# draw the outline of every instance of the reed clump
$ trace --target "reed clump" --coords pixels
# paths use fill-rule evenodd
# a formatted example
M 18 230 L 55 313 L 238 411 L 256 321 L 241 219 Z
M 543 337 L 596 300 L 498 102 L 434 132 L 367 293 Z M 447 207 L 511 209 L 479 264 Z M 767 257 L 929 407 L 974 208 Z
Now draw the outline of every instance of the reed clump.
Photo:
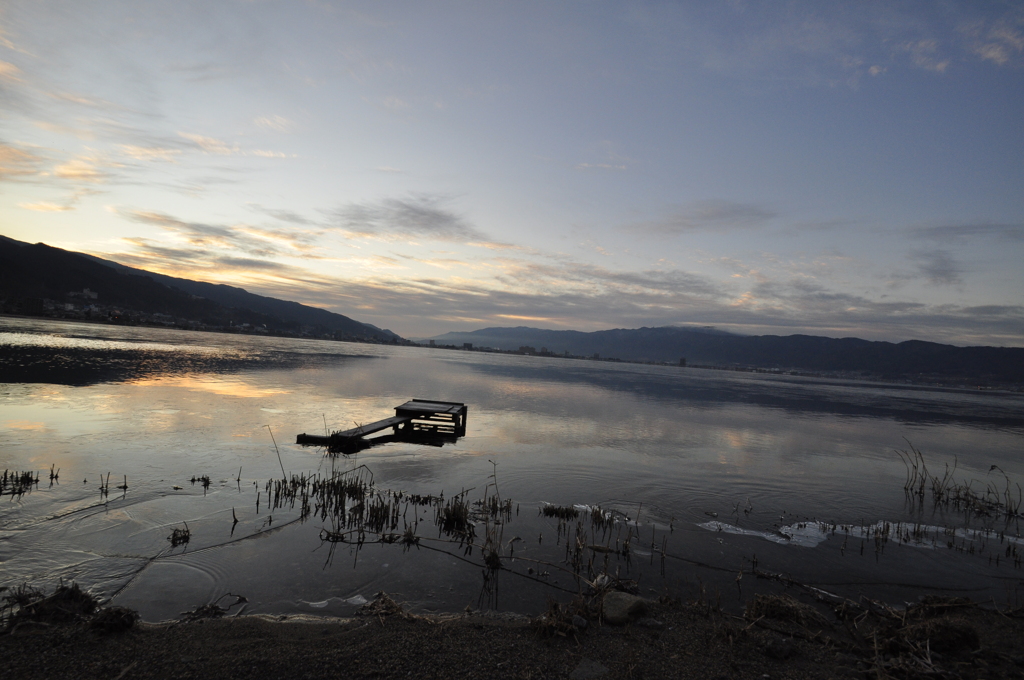
M 24 494 L 30 492 L 33 488 L 38 486 L 40 478 L 38 472 L 22 471 L 11 471 L 5 469 L 2 477 L 0 477 L 0 495 L 10 495 L 14 497 L 19 497 Z
M 470 508 L 465 499 L 466 491 L 449 499 L 447 503 L 438 506 L 435 515 L 435 521 L 439 529 L 439 536 L 443 534 L 450 537 L 456 537 L 462 540 L 471 541 L 475 535 L 474 530 L 474 525 L 470 519 Z
M 2 597 L 3 603 L 0 607 L 0 627 L 8 631 L 26 622 L 48 624 L 63 623 L 83 621 L 92 616 L 98 607 L 98 598 L 81 589 L 75 581 L 66 586 L 62 581 L 50 595 L 28 585 L 22 585 Z
M 249 602 L 244 596 L 238 595 L 228 592 L 221 596 L 216 600 L 208 604 L 197 606 L 187 612 L 181 612 L 184 621 L 192 622 L 207 619 L 220 618 L 229 612 L 232 607 Z M 228 597 L 234 597 L 237 599 L 225 607 L 220 604 L 223 599 Z
M 184 545 L 188 544 L 191 538 L 191 533 L 186 523 L 184 523 L 184 528 L 175 528 L 172 530 L 172 534 L 167 537 L 170 542 L 172 547 L 176 547 L 180 545 Z
M 578 519 L 579 514 L 579 510 L 573 506 L 559 506 L 551 504 L 544 504 L 540 509 L 540 514 L 545 517 L 554 518 L 565 521 Z
M 974 488 L 982 483 L 975 480 L 955 480 L 958 462 L 955 458 L 952 467 L 946 462 L 942 476 L 929 472 L 922 452 L 908 442 L 909 450 L 895 451 L 906 467 L 906 477 L 904 488 L 907 495 L 921 503 L 929 493 L 934 506 L 954 509 L 965 514 L 966 518 L 974 517 L 1002 517 L 1008 519 L 1020 518 L 1024 502 L 1024 490 L 1019 483 L 1014 483 L 998 465 L 991 465 L 990 473 L 997 471 L 1002 475 L 1002 480 L 984 483 L 984 488 Z

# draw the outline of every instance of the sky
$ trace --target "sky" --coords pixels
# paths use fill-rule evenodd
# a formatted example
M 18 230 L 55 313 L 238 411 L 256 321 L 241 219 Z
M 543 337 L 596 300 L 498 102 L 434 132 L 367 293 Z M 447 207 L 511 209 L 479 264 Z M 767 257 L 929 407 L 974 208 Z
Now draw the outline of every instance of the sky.
M 744 334 L 806 334 L 894 341 L 918 339 L 962 345 L 1024 346 L 1024 1 L 895 1 L 439 2 L 0 0 L 0 235 L 92 254 L 160 273 L 223 284 L 325 308 L 414 338 L 494 326 L 589 330 L 675 325 L 709 326 Z

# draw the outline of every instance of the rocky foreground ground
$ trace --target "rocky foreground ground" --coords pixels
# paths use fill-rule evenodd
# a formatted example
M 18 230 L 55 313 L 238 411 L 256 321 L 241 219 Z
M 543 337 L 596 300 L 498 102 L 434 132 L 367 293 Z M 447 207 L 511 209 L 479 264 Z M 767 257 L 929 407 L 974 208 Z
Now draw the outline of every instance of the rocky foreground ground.
M 575 678 L 753 678 L 764 680 L 791 678 L 1024 678 L 1024 611 L 1001 612 L 962 600 L 933 598 L 902 611 L 868 600 L 809 604 L 785 595 L 757 596 L 749 602 L 744 616 L 726 614 L 709 602 L 651 601 L 612 591 L 601 598 L 553 606 L 545 615 L 534 618 L 483 612 L 436 617 L 413 616 L 383 593 L 351 619 L 230 616 L 217 605 L 196 609 L 180 622 L 157 625 L 140 624 L 130 610 L 94 608 L 83 594 L 66 588 L 64 602 L 54 596 L 22 602 L 21 610 L 7 616 L 0 644 L 4 678 L 101 678 L 108 680 L 139 678 L 293 678 Z

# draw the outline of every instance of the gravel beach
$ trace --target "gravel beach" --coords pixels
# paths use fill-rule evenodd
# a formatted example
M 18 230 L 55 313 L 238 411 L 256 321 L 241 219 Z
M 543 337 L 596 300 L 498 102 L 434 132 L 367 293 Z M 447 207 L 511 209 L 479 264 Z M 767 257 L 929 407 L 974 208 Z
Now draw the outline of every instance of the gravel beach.
M 63 623 L 21 617 L 0 638 L 6 678 L 100 678 L 111 680 L 138 678 L 293 678 L 573 678 L 749 678 L 758 680 L 829 678 L 1005 678 L 1024 677 L 1024 619 L 1021 611 L 1001 612 L 960 600 L 935 599 L 898 612 L 868 600 L 834 607 L 832 612 L 783 595 L 753 599 L 744 617 L 723 613 L 707 602 L 648 601 L 621 626 L 580 615 L 588 610 L 563 604 L 536 618 L 485 611 L 430 617 L 409 614 L 385 596 L 365 606 L 362 615 L 345 619 L 319 619 L 303 617 L 224 616 L 161 624 L 138 624 L 118 630 L 98 625 L 99 614 Z

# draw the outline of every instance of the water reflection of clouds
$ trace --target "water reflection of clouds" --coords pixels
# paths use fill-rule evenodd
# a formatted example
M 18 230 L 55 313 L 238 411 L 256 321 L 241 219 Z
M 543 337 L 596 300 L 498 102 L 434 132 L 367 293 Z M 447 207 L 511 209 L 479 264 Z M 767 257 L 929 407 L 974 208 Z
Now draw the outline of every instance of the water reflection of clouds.
M 155 387 L 182 388 L 189 391 L 202 392 L 223 396 L 229 396 L 241 398 L 261 398 L 292 394 L 292 390 L 276 387 L 262 387 L 235 377 L 228 377 L 216 375 L 185 376 L 164 376 L 134 380 L 127 383 L 135 387 Z
M 9 420 L 4 422 L 4 426 L 9 429 L 18 430 L 44 430 L 47 426 L 45 422 L 39 421 L 17 420 Z

